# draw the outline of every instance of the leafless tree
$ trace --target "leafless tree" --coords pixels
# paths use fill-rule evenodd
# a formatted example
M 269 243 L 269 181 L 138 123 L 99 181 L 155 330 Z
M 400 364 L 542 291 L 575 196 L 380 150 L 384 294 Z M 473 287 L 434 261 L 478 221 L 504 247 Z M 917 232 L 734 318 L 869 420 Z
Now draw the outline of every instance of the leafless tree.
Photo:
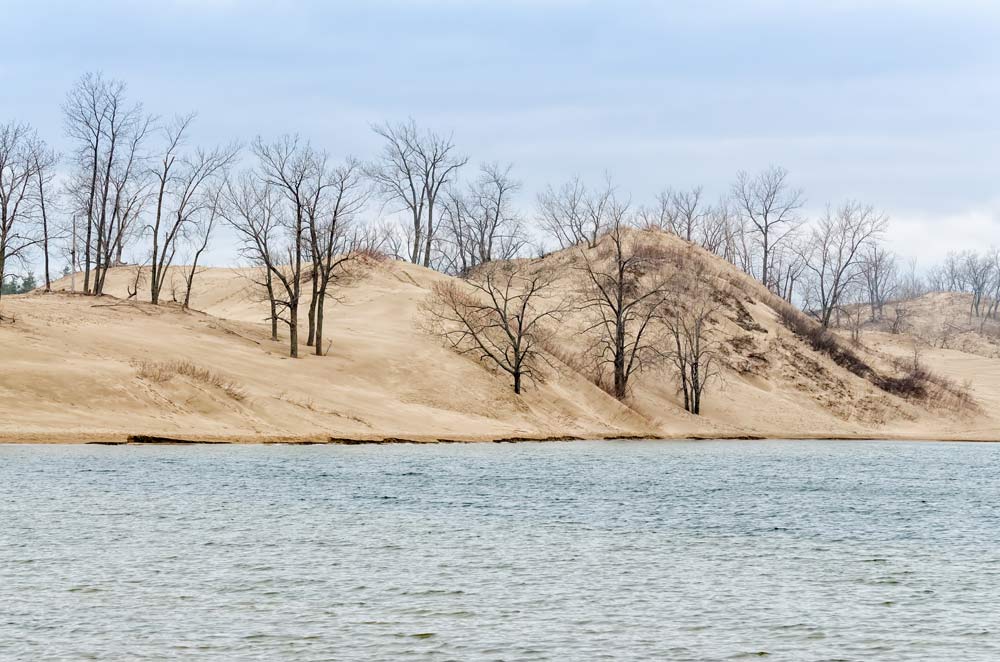
M 330 178 L 330 200 L 321 223 L 317 228 L 313 262 L 318 284 L 315 294 L 315 330 L 314 347 L 316 356 L 322 356 L 325 351 L 323 341 L 325 301 L 330 294 L 330 284 L 342 274 L 358 248 L 365 244 L 363 235 L 351 234 L 351 225 L 366 203 L 370 193 L 364 179 L 361 164 L 349 157 L 344 164 L 334 169 Z
M 84 292 L 100 294 L 103 283 L 103 274 L 109 266 L 107 256 L 118 249 L 108 246 L 110 237 L 116 233 L 113 227 L 118 219 L 108 218 L 119 205 L 112 197 L 112 190 L 118 177 L 120 194 L 131 172 L 138 146 L 149 129 L 151 119 L 144 114 L 141 104 L 128 102 L 126 85 L 121 81 L 105 79 L 99 74 L 86 74 L 77 82 L 68 95 L 63 107 L 67 133 L 75 143 L 76 174 L 70 179 L 71 195 L 75 215 L 86 220 L 84 246 Z M 129 162 L 129 166 L 122 166 L 123 156 Z M 96 268 L 92 287 L 92 265 Z M 126 173 L 125 181 L 120 180 L 122 173 Z
M 94 223 L 95 202 L 98 189 L 98 178 L 100 171 L 106 120 L 108 112 L 107 103 L 108 88 L 124 88 L 119 81 L 106 81 L 101 74 L 86 73 L 71 89 L 63 106 L 67 135 L 76 141 L 76 155 L 80 174 L 74 179 L 78 186 L 76 190 L 80 215 L 86 219 L 83 251 L 84 255 L 84 292 L 90 293 L 90 277 Z
M 595 249 L 580 249 L 586 283 L 581 308 L 592 313 L 595 319 L 585 331 L 596 335 L 598 368 L 611 367 L 613 395 L 620 400 L 626 397 L 630 378 L 656 357 L 655 345 L 649 342 L 653 321 L 668 296 L 668 281 L 657 268 L 657 252 L 642 241 L 642 233 L 627 225 L 628 205 L 613 199 L 610 204 L 610 229 Z
M 592 249 L 596 245 L 599 237 L 610 225 L 614 212 L 615 187 L 609 176 L 605 174 L 605 181 L 601 188 L 589 191 L 578 177 L 564 184 L 557 190 L 549 186 L 537 199 L 540 229 L 555 240 L 562 249 L 583 244 Z
M 58 162 L 58 157 L 55 152 L 47 147 L 43 142 L 39 141 L 34 148 L 35 168 L 37 187 L 36 193 L 38 204 L 38 210 L 41 228 L 41 244 L 43 259 L 44 288 L 46 292 L 51 291 L 51 267 L 50 263 L 51 249 L 51 241 L 55 238 L 52 232 L 53 228 L 50 223 L 51 195 L 56 166 Z M 0 273 L 0 280 L 2 280 L 2 273 Z
M 852 343 L 860 346 L 864 324 L 867 317 L 866 312 L 869 306 L 867 299 L 867 287 L 863 279 L 857 279 L 845 293 L 842 298 L 842 303 L 840 307 L 842 315 L 846 319 L 847 327 L 850 333 Z
M 457 351 L 475 356 L 484 363 L 509 374 L 513 380 L 514 394 L 521 394 L 524 379 L 533 377 L 541 357 L 540 342 L 548 332 L 544 325 L 548 321 L 558 321 L 566 309 L 565 303 L 552 295 L 554 273 L 541 270 L 526 263 L 508 262 L 491 262 L 477 268 L 470 274 L 466 285 L 452 281 L 436 284 L 427 310 L 438 323 L 438 330 Z
M 845 292 L 859 281 L 863 276 L 860 266 L 866 246 L 879 238 L 886 228 L 888 220 L 884 214 L 876 212 L 873 207 L 849 200 L 834 212 L 828 207 L 825 214 L 813 227 L 808 241 L 802 254 L 806 270 L 811 275 L 811 293 L 818 308 L 818 319 L 825 329 L 829 327 L 832 315 L 841 303 Z
M 890 332 L 895 335 L 905 332 L 908 329 L 910 320 L 912 316 L 912 310 L 906 301 L 897 301 L 893 307 L 893 317 L 891 321 Z
M 169 268 L 173 263 L 181 239 L 196 216 L 203 211 L 209 199 L 202 192 L 223 176 L 239 150 L 235 144 L 209 151 L 198 148 L 187 154 L 183 151 L 185 135 L 194 118 L 193 114 L 176 118 L 164 132 L 165 145 L 154 174 L 156 186 L 155 211 L 153 221 L 147 228 L 153 238 L 150 259 L 150 295 L 152 304 L 158 304 Z
M 442 243 L 445 256 L 445 271 L 463 274 L 479 265 L 495 260 L 509 260 L 517 256 L 527 244 L 527 236 L 522 222 L 513 205 L 513 197 L 520 188 L 520 183 L 510 176 L 511 165 L 501 166 L 495 163 L 481 164 L 479 177 L 463 192 L 453 187 L 447 191 L 443 211 L 443 229 Z
M 142 148 L 152 126 L 152 118 L 141 114 L 141 110 L 137 108 L 131 111 L 129 116 L 120 121 L 108 122 L 109 130 L 106 142 L 109 146 L 108 161 L 104 177 L 100 180 L 101 200 L 106 209 L 100 210 L 96 229 L 97 241 L 95 252 L 93 283 L 93 294 L 102 295 L 108 269 L 121 263 L 123 251 L 151 194 L 151 177 Z
M 907 263 L 905 269 L 898 274 L 898 281 L 897 292 L 899 297 L 903 300 L 910 300 L 915 299 L 927 293 L 927 285 L 922 277 L 920 276 L 916 260 L 911 258 Z
M 897 269 L 895 256 L 885 248 L 878 241 L 872 241 L 864 250 L 859 264 L 866 289 L 871 321 L 876 321 L 882 318 L 885 306 L 894 295 L 897 285 Z
M 972 316 L 980 316 L 984 298 L 987 294 L 994 278 L 994 261 L 988 252 L 981 254 L 977 251 L 967 250 L 962 253 L 959 267 L 963 280 L 972 296 L 971 298 L 969 315 L 971 320 Z
M 195 277 L 199 273 L 198 269 L 199 261 L 208 247 L 219 219 L 222 214 L 223 196 L 226 189 L 224 183 L 220 182 L 212 185 L 204 194 L 205 200 L 202 209 L 201 218 L 196 219 L 193 224 L 194 250 L 191 261 L 185 274 L 185 292 L 182 306 L 186 311 L 190 306 L 191 296 Z
M 412 227 L 410 261 L 427 267 L 431 266 L 432 248 L 436 236 L 435 213 L 438 209 L 438 199 L 445 186 L 453 180 L 459 168 L 467 163 L 468 158 L 456 155 L 452 137 L 420 130 L 412 119 L 405 123 L 374 125 L 373 130 L 385 141 L 380 159 L 367 167 L 366 171 L 387 203 L 400 204 L 411 217 Z
M 270 308 L 269 320 L 271 329 L 271 340 L 278 341 L 278 321 L 288 322 L 288 317 L 281 317 L 287 308 L 287 300 L 279 297 L 277 280 L 284 284 L 287 291 L 291 285 L 281 262 L 284 246 L 281 242 L 283 232 L 287 230 L 287 225 L 280 217 L 280 199 L 275 187 L 262 180 L 254 173 L 248 171 L 227 182 L 221 212 L 224 219 L 237 233 L 240 255 L 255 267 L 259 267 L 263 273 L 260 280 L 255 282 L 266 291 Z
M 306 177 L 303 196 L 305 229 L 304 236 L 306 255 L 309 261 L 309 267 L 304 273 L 308 278 L 311 286 L 307 316 L 307 334 L 306 345 L 312 347 L 316 341 L 318 294 L 320 286 L 320 278 L 322 255 L 321 243 L 324 230 L 327 201 L 327 194 L 332 184 L 331 174 L 328 165 L 328 157 L 325 152 L 315 151 L 308 145 L 303 148 L 303 157 L 309 171 Z
M 301 296 L 304 260 L 307 244 L 308 220 L 311 200 L 317 194 L 317 189 L 326 185 L 321 171 L 325 169 L 325 165 L 308 144 L 304 144 L 295 136 L 286 136 L 276 142 L 264 143 L 259 137 L 254 143 L 253 150 L 259 161 L 263 179 L 285 199 L 287 211 L 285 216 L 289 238 L 288 254 L 285 260 L 286 268 L 279 268 L 277 259 L 269 259 L 269 268 L 274 277 L 282 285 L 286 296 L 284 302 L 288 317 L 290 357 L 298 358 L 298 312 Z
M 667 339 L 661 352 L 677 376 L 684 402 L 685 411 L 700 416 L 703 396 L 708 383 L 719 377 L 718 362 L 719 350 L 718 331 L 714 328 L 715 317 L 720 305 L 705 284 L 706 277 L 702 268 L 696 267 L 694 271 L 685 274 L 683 279 L 678 279 L 673 282 L 671 299 L 664 302 L 658 315 L 667 331 Z
M 41 145 L 35 133 L 28 125 L 16 123 L 0 124 L 0 285 L 6 276 L 8 266 L 12 260 L 24 261 L 29 251 L 41 243 L 42 239 L 36 230 L 33 218 L 37 201 L 36 190 Z
M 705 249 L 721 257 L 734 265 L 739 266 L 737 255 L 737 234 L 742 230 L 738 216 L 734 211 L 730 200 L 723 198 L 705 211 L 697 241 Z
M 997 319 L 1000 317 L 1000 250 L 994 248 L 989 251 L 989 257 L 993 266 L 992 271 L 993 277 L 991 285 L 992 297 L 992 301 L 989 307 L 987 314 L 990 318 Z
M 772 282 L 772 291 L 785 300 L 791 303 L 798 292 L 796 286 L 800 284 L 807 267 L 803 251 L 793 244 L 789 243 L 773 250 L 771 254 L 771 263 L 770 270 Z
M 742 170 L 737 176 L 737 180 L 733 187 L 733 198 L 748 226 L 753 230 L 756 243 L 760 250 L 760 281 L 767 287 L 773 286 L 771 270 L 772 254 L 800 225 L 798 213 L 803 203 L 803 195 L 800 189 L 792 189 L 787 182 L 788 173 L 783 167 L 772 166 L 753 177 Z
M 703 200 L 703 190 L 701 186 L 697 186 L 689 190 L 678 190 L 673 195 L 673 204 L 675 212 L 677 235 L 690 242 L 695 241 L 703 226 L 708 211 Z
M 675 234 L 679 234 L 678 229 L 677 208 L 675 204 L 675 193 L 670 189 L 665 189 L 657 195 L 653 205 L 639 207 L 636 213 L 638 220 L 639 227 L 646 230 L 657 230 Z

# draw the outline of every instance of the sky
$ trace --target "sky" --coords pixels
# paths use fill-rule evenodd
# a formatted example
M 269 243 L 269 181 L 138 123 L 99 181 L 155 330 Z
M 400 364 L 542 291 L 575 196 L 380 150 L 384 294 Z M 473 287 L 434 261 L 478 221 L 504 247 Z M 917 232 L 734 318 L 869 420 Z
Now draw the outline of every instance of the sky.
M 535 193 L 576 175 L 598 184 L 606 171 L 636 203 L 650 201 L 660 189 L 702 185 L 710 199 L 726 193 L 739 170 L 756 171 L 775 163 L 788 169 L 793 184 L 804 189 L 809 215 L 850 198 L 870 204 L 890 214 L 892 248 L 929 265 L 950 251 L 1000 244 L 1000 3 L 970 0 L 825 0 L 584 1 L 580 0 L 359 0 L 354 2 L 221 0 L 102 1 L 0 0 L 4 44 L 0 51 L 0 121 L 29 121 L 54 147 L 67 149 L 59 107 L 72 83 L 89 70 L 128 81 L 131 96 L 159 116 L 198 111 L 193 140 L 206 145 L 296 132 L 336 157 L 372 158 L 380 147 L 371 124 L 412 118 L 421 126 L 450 133 L 471 162 L 510 161 L 523 186 L 519 202 L 525 216 L 533 216 Z M 225 251 L 216 249 L 214 261 L 225 261 Z

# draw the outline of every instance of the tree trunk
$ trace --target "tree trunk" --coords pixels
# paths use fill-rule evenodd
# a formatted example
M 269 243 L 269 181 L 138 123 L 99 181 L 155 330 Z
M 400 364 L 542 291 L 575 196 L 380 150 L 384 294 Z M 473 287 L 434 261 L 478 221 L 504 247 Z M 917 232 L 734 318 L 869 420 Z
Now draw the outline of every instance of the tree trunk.
M 433 206 L 434 202 L 433 198 L 429 198 L 427 208 L 427 235 L 425 241 L 425 247 L 423 263 L 423 267 L 430 267 L 432 242 L 434 230 L 433 222 Z
M 277 305 L 274 294 L 273 276 L 268 268 L 266 278 L 266 287 L 268 295 L 270 307 L 271 337 L 272 341 L 278 341 L 278 324 Z
M 315 356 L 323 356 L 324 352 L 323 345 L 324 304 L 326 284 L 319 288 L 318 294 L 314 295 L 315 335 Z
M 308 323 L 307 346 L 319 346 L 316 340 L 317 328 L 318 323 L 317 316 L 317 299 L 319 287 L 319 279 L 315 263 L 314 262 L 311 283 L 311 296 L 308 314 Z
M 50 263 L 49 254 L 49 238 L 46 207 L 45 203 L 43 175 L 40 166 L 37 171 L 39 190 L 40 209 L 42 221 L 43 239 L 44 272 L 45 290 L 47 292 L 51 291 Z
M 521 383 L 522 375 L 520 369 L 516 369 L 514 373 L 514 393 L 519 395 L 521 392 Z
M 616 398 L 620 400 L 624 399 L 626 394 L 627 378 L 625 371 L 625 356 L 624 325 L 619 321 L 616 325 L 616 338 L 614 355 L 613 359 L 614 377 L 614 393 Z
M 295 296 L 293 301 L 290 301 L 289 310 L 290 351 L 290 357 L 294 358 L 298 358 L 298 300 Z
M 700 382 L 699 367 L 697 361 L 691 364 L 691 379 L 692 401 L 692 407 L 691 412 L 696 415 L 700 415 Z

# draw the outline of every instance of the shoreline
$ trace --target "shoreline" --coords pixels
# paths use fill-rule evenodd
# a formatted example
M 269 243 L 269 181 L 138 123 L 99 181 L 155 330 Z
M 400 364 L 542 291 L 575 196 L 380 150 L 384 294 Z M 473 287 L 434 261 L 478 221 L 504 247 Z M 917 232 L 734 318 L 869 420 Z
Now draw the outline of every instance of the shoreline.
M 534 435 L 500 437 L 483 436 L 443 437 L 421 435 L 403 436 L 269 436 L 171 435 L 167 436 L 78 433 L 69 435 L 29 433 L 21 435 L 0 432 L 0 445 L 71 445 L 138 446 L 300 445 L 333 445 L 342 446 L 416 444 L 423 445 L 446 444 L 479 444 L 617 441 L 863 441 L 930 442 L 965 443 L 1000 443 L 1000 438 L 978 438 L 959 435 L 948 437 L 904 434 L 880 435 L 865 434 L 849 435 L 803 434 L 783 435 L 720 434 L 715 435 L 683 434 L 672 435 L 652 434 Z

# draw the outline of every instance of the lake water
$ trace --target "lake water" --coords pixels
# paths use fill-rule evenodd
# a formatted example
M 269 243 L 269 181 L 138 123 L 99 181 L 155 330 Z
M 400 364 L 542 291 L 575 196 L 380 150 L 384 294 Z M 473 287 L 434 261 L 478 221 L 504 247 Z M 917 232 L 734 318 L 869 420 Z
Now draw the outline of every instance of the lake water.
M 345 446 L 0 446 L 0 659 L 5 660 L 699 660 L 999 660 L 1000 656 L 1000 445 L 860 442 L 740 442 L 591 442 L 528 444 Z

